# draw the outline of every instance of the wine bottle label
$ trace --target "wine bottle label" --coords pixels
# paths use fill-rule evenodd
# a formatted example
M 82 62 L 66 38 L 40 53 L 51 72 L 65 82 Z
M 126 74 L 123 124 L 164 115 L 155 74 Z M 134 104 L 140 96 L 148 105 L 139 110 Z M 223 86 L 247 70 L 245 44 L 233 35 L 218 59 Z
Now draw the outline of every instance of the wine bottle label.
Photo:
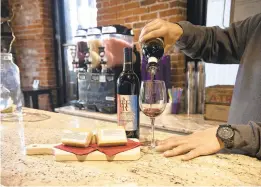
M 86 142 L 86 138 L 91 134 L 88 132 L 71 132 L 69 133 L 65 133 L 62 138 L 62 142 L 75 142 L 84 143 Z
M 118 125 L 122 126 L 124 127 L 126 131 L 132 131 L 137 130 L 138 118 L 138 114 L 139 110 L 138 101 L 137 95 L 122 95 L 118 94 L 117 96 L 118 106 L 117 104 L 118 121 Z
M 126 139 L 126 135 L 124 129 L 105 129 L 100 132 L 102 132 L 101 134 L 102 138 L 105 138 L 109 140 L 113 140 L 117 141 L 118 140 L 122 140 Z

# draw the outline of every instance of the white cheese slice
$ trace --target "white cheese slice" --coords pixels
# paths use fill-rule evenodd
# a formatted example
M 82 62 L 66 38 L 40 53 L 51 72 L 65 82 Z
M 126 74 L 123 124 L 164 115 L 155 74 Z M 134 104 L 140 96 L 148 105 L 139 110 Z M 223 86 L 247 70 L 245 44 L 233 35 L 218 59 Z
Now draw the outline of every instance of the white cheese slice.
M 97 142 L 98 146 L 111 146 L 126 145 L 127 141 L 127 137 L 124 128 L 120 126 L 112 128 L 104 128 L 98 129 L 97 134 Z
M 78 147 L 88 147 L 91 141 L 93 135 L 91 131 L 87 132 L 79 132 L 67 131 L 69 132 L 65 132 L 63 136 L 61 141 L 64 145 Z

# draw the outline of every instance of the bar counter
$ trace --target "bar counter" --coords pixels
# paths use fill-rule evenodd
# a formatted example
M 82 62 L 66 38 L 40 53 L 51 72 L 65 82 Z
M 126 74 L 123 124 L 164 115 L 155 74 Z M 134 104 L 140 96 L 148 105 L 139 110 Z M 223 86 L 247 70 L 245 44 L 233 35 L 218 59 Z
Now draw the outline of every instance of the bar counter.
M 156 117 L 155 123 L 155 127 L 156 129 L 166 131 L 173 132 L 181 134 L 188 134 L 197 131 L 203 130 L 220 124 L 220 122 L 212 121 L 207 120 L 209 121 L 204 120 L 203 116 L 199 114 L 194 114 L 190 115 L 182 114 L 175 115 L 167 113 L 167 109 L 165 109 L 165 111 L 160 116 Z M 117 122 L 117 114 L 107 114 L 96 112 L 92 112 L 84 110 L 80 110 L 77 108 L 73 106 L 66 106 L 64 107 L 56 108 L 55 111 L 59 113 L 67 114 L 75 116 L 83 117 L 88 118 L 100 120 L 112 122 Z M 150 119 L 141 112 L 140 113 L 140 125 L 143 127 L 150 127 Z
M 181 161 L 179 157 L 165 158 L 159 153 L 150 154 L 146 151 L 146 147 L 141 147 L 141 158 L 136 161 L 91 161 L 79 162 L 75 161 L 65 162 L 55 162 L 52 155 L 29 156 L 25 155 L 25 146 L 31 144 L 52 144 L 60 142 L 62 131 L 64 129 L 75 127 L 83 127 L 93 128 L 111 126 L 117 126 L 115 122 L 105 121 L 84 117 L 55 113 L 33 109 L 24 108 L 22 118 L 12 117 L 4 118 L 1 122 L 1 184 L 5 186 L 115 186 L 168 186 L 195 185 L 199 186 L 236 185 L 244 186 L 249 185 L 261 185 L 261 162 L 257 159 L 242 155 L 219 154 L 201 157 L 188 161 Z M 156 130 L 155 135 L 157 139 L 164 139 L 173 135 L 174 133 L 158 130 Z M 141 134 L 145 132 L 149 128 L 141 126 Z M 186 123 L 193 123 L 193 119 L 184 119 Z M 177 117 L 175 117 L 177 123 L 184 123 Z M 210 128 L 213 124 L 206 124 Z M 158 124 L 161 120 L 165 119 L 158 119 Z M 186 124 L 183 129 L 186 129 Z

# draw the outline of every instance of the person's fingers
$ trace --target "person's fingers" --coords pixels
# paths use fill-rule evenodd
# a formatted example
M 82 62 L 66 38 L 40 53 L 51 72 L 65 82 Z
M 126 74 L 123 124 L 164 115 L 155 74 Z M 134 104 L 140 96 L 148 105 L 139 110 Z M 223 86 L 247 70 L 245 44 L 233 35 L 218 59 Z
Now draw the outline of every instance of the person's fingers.
M 154 24 L 147 26 L 145 26 L 142 30 L 140 35 L 139 38 L 141 38 L 148 33 L 158 29 L 162 26 L 160 22 L 155 22 Z
M 188 138 L 188 135 L 180 136 L 182 135 L 174 135 L 172 136 L 160 141 L 159 144 L 159 145 L 164 144 L 171 142 L 177 141 L 184 140 Z
M 156 143 L 157 146 L 162 145 L 165 143 L 165 140 L 157 140 Z
M 180 145 L 187 143 L 187 140 L 180 140 L 178 141 L 168 142 L 168 143 L 157 146 L 156 145 L 156 149 L 155 147 L 156 151 L 160 152 L 164 152 L 168 150 L 172 149 Z
M 202 153 L 204 153 L 204 149 L 202 148 L 197 148 L 195 149 L 194 149 L 189 152 L 183 156 L 182 157 L 181 159 L 184 161 L 187 161 L 200 156 L 205 154 Z
M 157 144 L 158 145 L 162 145 L 168 143 L 166 142 L 171 142 L 176 140 L 178 137 L 179 136 L 172 136 L 163 140 L 158 141 Z
M 139 41 L 141 43 L 149 39 L 154 38 L 161 37 L 164 33 L 163 34 L 164 29 L 162 29 L 162 26 L 161 28 L 148 33 L 142 36 Z
M 160 19 L 156 19 L 148 23 L 144 26 L 142 30 L 150 28 L 150 27 L 155 25 L 156 24 L 161 23 L 161 20 Z
M 148 26 L 155 25 L 153 24 L 163 21 L 161 19 L 155 19 L 151 21 L 146 24 L 145 27 L 150 27 Z
M 193 144 L 182 144 L 184 145 L 180 145 L 175 148 L 174 148 L 171 150 L 165 151 L 164 154 L 165 157 L 170 157 L 179 155 L 184 154 L 188 152 L 195 147 L 194 146 Z

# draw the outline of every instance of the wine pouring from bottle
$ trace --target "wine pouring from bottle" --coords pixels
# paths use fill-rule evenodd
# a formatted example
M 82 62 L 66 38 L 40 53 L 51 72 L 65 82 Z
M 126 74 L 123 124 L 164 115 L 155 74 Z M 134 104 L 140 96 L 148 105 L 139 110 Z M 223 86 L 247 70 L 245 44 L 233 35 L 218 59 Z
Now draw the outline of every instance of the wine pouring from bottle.
M 159 68 L 159 62 L 162 57 L 164 53 L 164 39 L 162 38 L 154 38 L 146 41 L 142 45 L 142 52 L 144 56 L 148 59 L 147 70 L 151 75 L 153 77 L 157 72 Z

